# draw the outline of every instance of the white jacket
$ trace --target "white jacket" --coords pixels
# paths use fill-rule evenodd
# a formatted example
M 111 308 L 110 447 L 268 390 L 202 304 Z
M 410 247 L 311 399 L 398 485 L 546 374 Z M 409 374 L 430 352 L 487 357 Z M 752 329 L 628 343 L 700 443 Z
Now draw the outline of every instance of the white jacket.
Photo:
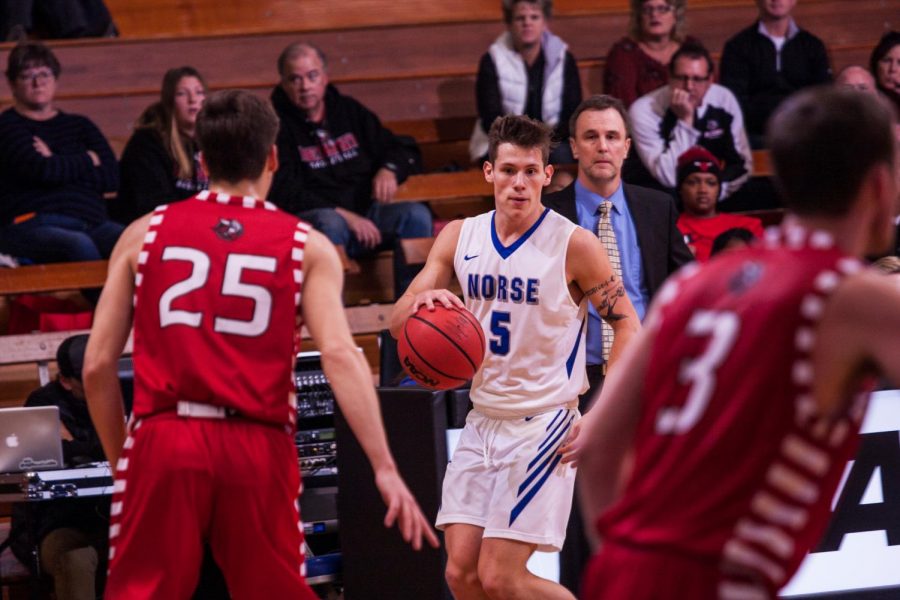
M 488 51 L 496 69 L 504 114 L 524 114 L 528 85 L 526 65 L 520 54 L 514 49 L 511 34 L 504 31 L 490 47 Z M 545 30 L 542 36 L 541 47 L 545 61 L 542 94 L 542 121 L 551 126 L 557 126 L 562 105 L 565 57 L 568 46 L 562 39 Z M 470 159 L 474 161 L 485 155 L 488 149 L 488 138 L 478 118 L 469 144 Z

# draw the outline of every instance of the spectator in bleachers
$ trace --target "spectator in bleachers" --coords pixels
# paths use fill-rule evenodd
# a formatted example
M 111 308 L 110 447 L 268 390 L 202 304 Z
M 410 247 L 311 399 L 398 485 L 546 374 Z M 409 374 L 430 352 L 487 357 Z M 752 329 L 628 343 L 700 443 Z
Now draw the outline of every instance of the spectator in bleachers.
M 279 166 L 268 198 L 278 206 L 308 221 L 334 243 L 343 247 L 351 258 L 382 248 L 395 248 L 395 254 L 395 290 L 403 293 L 414 275 L 403 264 L 398 239 L 432 236 L 432 218 L 429 208 L 422 203 L 390 202 L 410 171 L 411 153 L 401 140 L 382 125 L 378 117 L 355 99 L 341 94 L 329 83 L 326 59 L 322 51 L 308 43 L 296 43 L 286 47 L 277 61 L 281 82 L 272 92 L 271 99 L 281 123 L 277 141 Z
M 852 65 L 842 69 L 835 80 L 836 84 L 861 92 L 878 95 L 886 102 L 891 104 L 896 113 L 900 116 L 899 94 L 893 97 L 880 88 L 873 73 L 863 67 L 856 65 Z M 896 138 L 900 143 L 900 123 L 894 124 Z M 894 68 L 898 78 L 900 78 L 900 63 Z M 897 60 L 900 61 L 900 45 L 896 45 Z
M 841 70 L 835 79 L 835 84 L 841 86 L 865 93 L 876 93 L 876 84 L 874 76 L 867 70 L 863 67 L 856 65 L 850 65 Z
M 11 548 L 22 563 L 33 569 L 32 551 L 37 548 L 41 571 L 52 575 L 56 600 L 94 600 L 103 583 L 109 534 L 110 495 L 80 498 L 67 498 L 43 502 L 13 505 L 10 536 Z M 88 334 L 67 337 L 59 346 L 57 352 L 58 375 L 56 379 L 31 393 L 25 403 L 26 407 L 56 406 L 59 410 L 64 465 L 70 468 L 105 460 L 104 452 L 88 411 L 82 379 L 83 360 Z
M 714 65 L 708 51 L 700 44 L 683 44 L 675 54 L 670 65 L 669 85 L 647 94 L 633 103 L 629 111 L 636 149 L 643 165 L 660 186 L 672 192 L 676 186 L 678 157 L 695 145 L 703 146 L 716 157 L 722 166 L 722 184 L 721 199 L 728 197 L 747 181 L 752 167 L 752 154 L 744 127 L 743 116 L 738 101 L 728 89 L 714 82 Z
M 199 162 L 199 149 L 195 140 L 196 119 L 206 97 L 207 86 L 199 72 L 189 65 L 168 70 L 163 79 L 160 100 L 146 109 L 139 118 L 135 130 L 124 149 L 120 162 L 121 184 L 113 209 L 114 216 L 120 221 L 127 224 L 160 205 L 188 198 L 208 187 L 208 179 Z
M 732 91 L 740 102 L 745 118 L 748 133 L 754 148 L 762 147 L 766 123 L 775 108 L 790 94 L 805 87 L 831 81 L 831 70 L 825 46 L 819 38 L 807 31 L 799 28 L 791 16 L 797 0 L 756 0 L 759 13 L 759 20 L 726 42 L 721 59 L 720 83 Z
M 580 77 L 576 63 L 565 42 L 549 31 L 548 25 L 552 12 L 552 0 L 502 0 L 503 17 L 507 28 L 494 42 L 480 60 L 476 83 L 476 100 L 478 116 L 469 145 L 470 159 L 480 164 L 486 158 L 488 147 L 487 132 L 496 118 L 508 114 L 523 114 L 552 126 L 554 130 L 554 141 L 559 143 L 550 154 L 551 164 L 566 164 L 575 162 L 566 140 L 569 136 L 568 120 L 582 98 Z
M 709 259 L 713 243 L 719 234 L 734 228 L 745 228 L 757 237 L 762 237 L 763 229 L 761 221 L 757 218 L 734 214 L 716 212 L 721 183 L 721 170 L 718 160 L 704 148 L 697 146 L 690 149 L 678 158 L 678 190 L 683 207 L 683 211 L 677 220 L 677 227 L 684 236 L 685 242 L 699 262 L 704 262 Z
M 889 31 L 883 35 L 873 51 L 870 60 L 870 69 L 876 80 L 877 88 L 891 100 L 900 115 L 900 31 Z
M 119 35 L 111 16 L 103 0 L 4 0 L 0 6 L 0 41 L 20 41 L 29 36 L 47 39 L 56 39 L 90 37 L 113 37 Z
M 723 252 L 737 250 L 750 246 L 759 237 L 749 230 L 742 227 L 736 227 L 727 230 L 718 235 L 713 241 L 710 253 L 710 258 Z
M 40 43 L 28 42 L 17 46 L 9 54 L 6 76 L 14 99 L 14 106 L 0 114 L 0 251 L 38 263 L 94 260 L 108 257 L 122 230 L 122 225 L 109 220 L 104 193 L 117 191 L 118 183 L 118 167 L 113 151 L 97 127 L 87 118 L 58 110 L 53 104 L 61 65 L 52 51 Z
M 683 42 L 696 43 L 693 38 L 684 36 L 686 0 L 630 0 L 630 13 L 629 35 L 616 42 L 608 53 L 604 73 L 604 93 L 620 98 L 627 108 L 638 98 L 667 84 L 671 58 Z

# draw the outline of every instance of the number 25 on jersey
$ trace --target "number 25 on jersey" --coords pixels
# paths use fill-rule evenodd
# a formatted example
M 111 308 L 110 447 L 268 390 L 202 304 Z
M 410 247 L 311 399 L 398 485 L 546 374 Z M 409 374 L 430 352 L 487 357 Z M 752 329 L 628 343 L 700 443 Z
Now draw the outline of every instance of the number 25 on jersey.
M 272 273 L 276 272 L 277 260 L 272 257 L 234 253 L 227 256 L 220 295 L 251 299 L 254 304 L 250 320 L 233 319 L 222 316 L 214 316 L 213 330 L 217 332 L 252 337 L 259 336 L 267 330 L 271 319 L 272 299 L 270 291 L 263 286 L 241 282 L 245 269 Z M 173 303 L 178 299 L 207 285 L 211 260 L 207 254 L 197 249 L 180 246 L 168 246 L 162 253 L 162 261 L 183 261 L 191 263 L 192 268 L 188 277 L 172 285 L 161 296 L 159 302 L 160 327 L 180 324 L 192 327 L 200 327 L 204 314 L 199 311 L 187 311 L 173 308 Z

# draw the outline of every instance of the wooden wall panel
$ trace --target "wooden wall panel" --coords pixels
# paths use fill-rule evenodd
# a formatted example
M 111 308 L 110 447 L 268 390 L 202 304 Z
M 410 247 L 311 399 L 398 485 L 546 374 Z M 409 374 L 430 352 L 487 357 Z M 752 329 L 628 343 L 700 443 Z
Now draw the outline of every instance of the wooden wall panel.
M 341 2 L 328 0 L 146 0 L 107 0 L 107 4 L 123 36 L 141 37 L 219 33 L 305 31 L 360 28 L 406 24 L 411 25 L 434 23 L 500 19 L 499 3 L 495 0 L 456 0 L 452 2 L 422 2 L 418 0 L 352 0 Z
M 97 40 L 53 43 L 64 68 L 59 91 L 62 97 L 74 95 L 156 93 L 165 69 L 187 63 L 201 70 L 213 88 L 269 86 L 278 79 L 275 63 L 279 53 L 288 43 L 307 38 L 328 52 L 330 78 L 337 83 L 370 81 L 380 79 L 412 79 L 424 77 L 462 77 L 474 75 L 479 57 L 503 28 L 496 22 L 474 22 L 463 24 L 438 24 L 415 27 L 402 26 L 380 29 L 319 32 L 307 34 L 232 35 L 159 40 Z M 873 45 L 886 23 L 896 23 L 900 10 L 900 0 L 854 0 L 851 11 L 844 0 L 808 0 L 798 6 L 798 21 L 820 34 L 830 46 Z M 603 60 L 610 45 L 623 35 L 628 20 L 623 13 L 557 17 L 552 26 L 569 44 L 579 61 Z M 690 13 L 691 31 L 700 38 L 717 54 L 727 38 L 754 18 L 754 10 L 746 3 L 736 7 L 722 6 L 698 7 Z M 10 45 L 0 45 L 0 61 L 4 61 Z M 5 89 L 0 100 L 9 99 Z
M 148 0 L 106 0 L 123 37 L 163 37 L 247 33 L 308 32 L 332 30 L 363 29 L 404 25 L 411 26 L 441 23 L 499 22 L 501 18 L 500 0 L 457 0 L 453 2 L 422 2 L 418 0 L 347 0 L 340 2 L 328 0 Z M 556 18 L 592 15 L 626 15 L 628 10 L 628 0 L 556 0 L 554 8 Z M 742 10 L 752 17 L 754 12 L 751 0 L 690 0 L 691 13 L 704 9 L 718 8 Z M 802 16 L 806 11 L 814 11 L 817 4 L 827 4 L 829 0 L 802 0 L 797 13 Z M 893 20 L 898 18 L 898 10 L 894 0 L 884 0 Z M 855 10 L 855 1 L 845 3 L 847 9 Z

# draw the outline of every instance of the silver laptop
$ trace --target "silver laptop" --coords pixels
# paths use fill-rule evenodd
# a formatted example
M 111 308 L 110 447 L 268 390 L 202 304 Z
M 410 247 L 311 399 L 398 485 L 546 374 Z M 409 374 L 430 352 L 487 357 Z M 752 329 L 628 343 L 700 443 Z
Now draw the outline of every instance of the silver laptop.
M 61 439 L 59 411 L 58 406 L 0 409 L 0 473 L 49 470 L 63 468 L 62 443 Z

